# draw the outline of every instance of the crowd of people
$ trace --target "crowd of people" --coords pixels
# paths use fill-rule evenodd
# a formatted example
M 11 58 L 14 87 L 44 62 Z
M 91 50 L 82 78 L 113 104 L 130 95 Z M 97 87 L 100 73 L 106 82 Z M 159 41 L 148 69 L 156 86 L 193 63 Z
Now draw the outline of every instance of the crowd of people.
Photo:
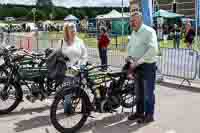
M 0 28 L 5 32 L 9 32 L 7 33 L 14 32 L 30 32 L 35 30 L 42 31 L 61 31 L 63 29 L 63 25 L 56 23 L 49 24 L 37 23 L 36 24 L 32 23 L 23 23 L 19 24 L 9 24 L 3 27 Z
M 180 48 L 181 41 L 182 39 L 185 44 L 186 42 L 186 47 L 191 49 L 192 47 L 193 42 L 194 44 L 195 35 L 195 31 L 191 25 L 190 21 L 189 23 L 188 21 L 184 26 L 180 25 L 182 26 L 176 24 L 170 25 L 164 24 L 163 27 L 163 39 L 166 40 L 173 40 L 173 47 L 176 48 Z

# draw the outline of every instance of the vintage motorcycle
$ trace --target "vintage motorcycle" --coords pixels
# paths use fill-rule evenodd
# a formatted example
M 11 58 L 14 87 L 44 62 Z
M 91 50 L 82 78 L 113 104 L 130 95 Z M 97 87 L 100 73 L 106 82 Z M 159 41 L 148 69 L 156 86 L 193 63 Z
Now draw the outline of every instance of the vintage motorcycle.
M 117 108 L 121 106 L 124 108 L 133 108 L 135 104 L 134 80 L 128 80 L 128 69 L 132 62 L 130 58 L 123 67 L 122 71 L 118 72 L 102 72 L 98 70 L 103 66 L 87 66 L 82 69 L 69 68 L 66 73 L 66 80 L 69 80 L 70 77 L 72 81 L 72 85 L 67 85 L 62 88 L 56 95 L 51 107 L 50 114 L 51 121 L 53 125 L 59 132 L 64 133 L 73 133 L 79 130 L 83 126 L 87 119 L 91 114 L 92 111 L 102 113 L 110 113 L 115 112 Z M 72 110 L 69 114 L 62 110 L 65 106 L 65 96 L 70 97 L 70 102 L 72 105 Z M 65 126 L 66 122 L 69 124 Z
M 53 80 L 48 78 L 48 76 L 46 64 L 46 59 L 48 55 L 52 52 L 54 52 L 50 49 L 47 49 L 44 54 L 38 53 L 32 53 L 25 51 L 27 50 L 13 48 L 7 49 L 7 48 L 2 50 L 0 56 L 3 57 L 3 62 L 0 66 L 0 75 L 1 73 L 0 82 L 0 114 L 6 114 L 14 110 L 19 104 L 19 103 L 23 101 L 23 97 L 24 93 L 26 95 L 26 99 L 33 103 L 37 100 L 41 100 L 41 101 L 45 99 L 53 93 L 55 93 L 57 87 L 62 83 L 59 81 Z

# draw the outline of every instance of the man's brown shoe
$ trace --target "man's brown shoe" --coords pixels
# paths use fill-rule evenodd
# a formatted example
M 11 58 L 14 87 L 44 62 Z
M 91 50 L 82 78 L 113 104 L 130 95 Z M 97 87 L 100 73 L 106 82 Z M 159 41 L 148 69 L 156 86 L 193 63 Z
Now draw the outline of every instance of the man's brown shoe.
M 128 118 L 128 120 L 140 120 L 144 119 L 144 115 L 142 114 L 138 114 L 137 113 L 130 115 Z
M 150 123 L 154 121 L 154 117 L 151 115 L 146 115 L 144 119 L 144 123 L 146 124 Z

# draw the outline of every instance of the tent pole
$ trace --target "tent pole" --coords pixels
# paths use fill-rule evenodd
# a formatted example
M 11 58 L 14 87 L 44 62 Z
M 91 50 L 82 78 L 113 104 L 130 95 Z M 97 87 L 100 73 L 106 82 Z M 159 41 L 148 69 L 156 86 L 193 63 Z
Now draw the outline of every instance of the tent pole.
M 123 48 L 125 48 L 124 39 L 124 6 L 123 8 L 124 4 L 123 0 L 122 1 L 122 6 L 121 10 L 122 14 L 122 44 Z
M 197 46 L 198 48 L 198 43 L 197 45 L 198 39 L 198 24 L 199 18 L 198 20 L 199 14 L 199 5 L 197 4 L 199 4 L 198 0 L 195 0 L 195 10 L 196 8 L 195 13 L 195 17 L 196 21 L 195 25 L 196 31 L 195 30 L 196 34 L 195 43 Z

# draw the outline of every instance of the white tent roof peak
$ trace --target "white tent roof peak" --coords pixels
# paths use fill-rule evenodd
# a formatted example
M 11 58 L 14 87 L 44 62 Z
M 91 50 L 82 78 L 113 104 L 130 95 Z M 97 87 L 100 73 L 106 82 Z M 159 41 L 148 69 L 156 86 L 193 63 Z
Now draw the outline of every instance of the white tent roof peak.
M 122 14 L 116 10 L 114 8 L 112 11 L 107 14 L 98 15 L 96 18 L 97 19 L 115 19 L 122 18 Z M 124 19 L 125 18 L 126 18 L 130 17 L 126 14 L 123 14 Z
M 74 21 L 78 20 L 78 18 L 71 14 L 67 16 L 63 19 L 66 21 L 74 20 Z

